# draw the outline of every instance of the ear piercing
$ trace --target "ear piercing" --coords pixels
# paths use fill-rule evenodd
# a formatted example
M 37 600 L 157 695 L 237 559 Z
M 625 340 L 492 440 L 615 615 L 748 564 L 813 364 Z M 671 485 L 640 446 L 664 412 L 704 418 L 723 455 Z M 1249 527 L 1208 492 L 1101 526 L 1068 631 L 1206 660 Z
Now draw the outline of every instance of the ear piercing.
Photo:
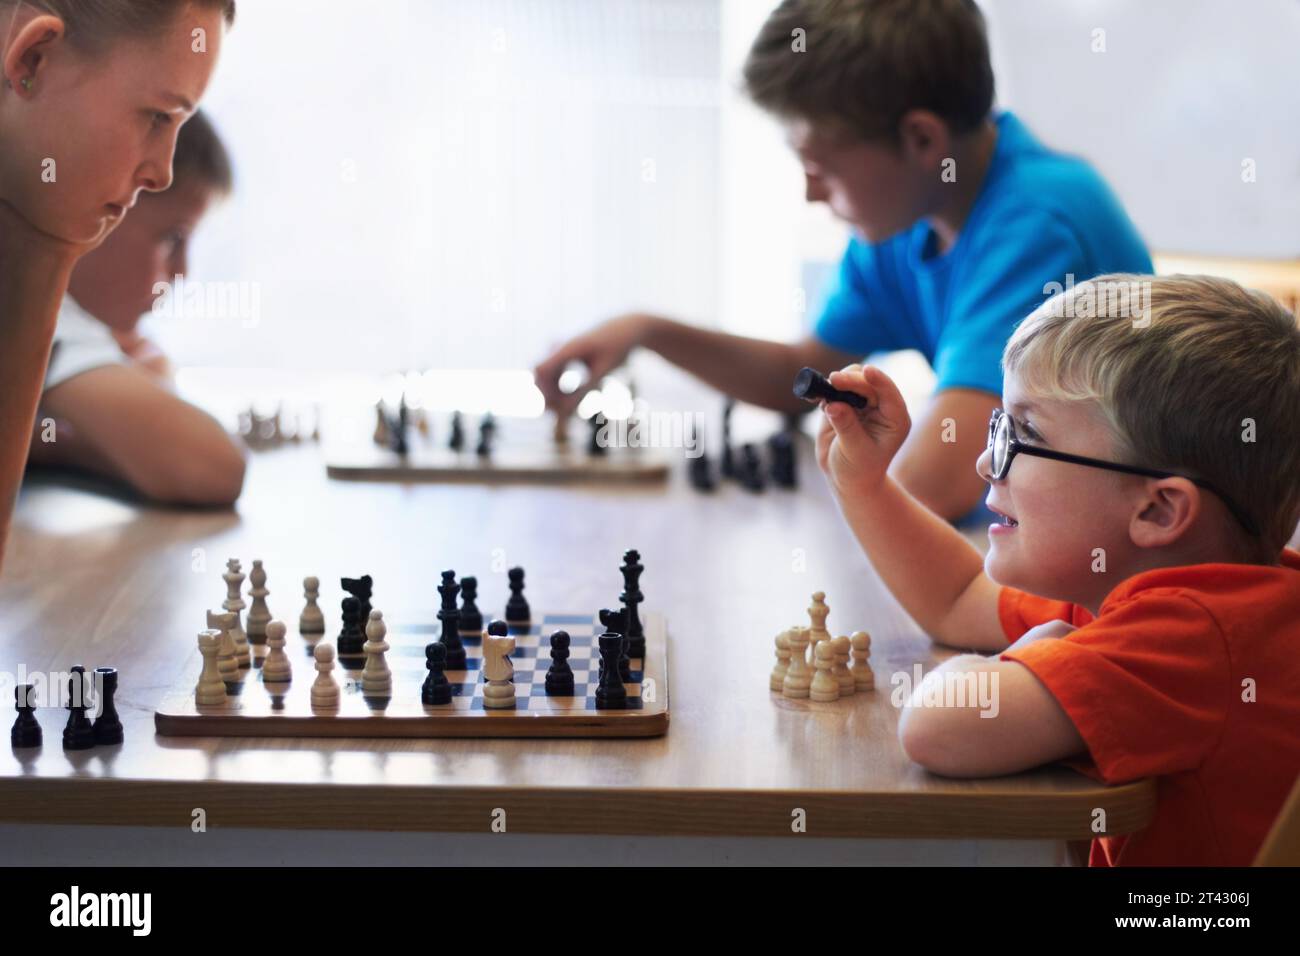
M 30 77 L 25 77 L 20 80 L 20 84 L 24 91 L 30 92 L 32 85 L 32 81 Z

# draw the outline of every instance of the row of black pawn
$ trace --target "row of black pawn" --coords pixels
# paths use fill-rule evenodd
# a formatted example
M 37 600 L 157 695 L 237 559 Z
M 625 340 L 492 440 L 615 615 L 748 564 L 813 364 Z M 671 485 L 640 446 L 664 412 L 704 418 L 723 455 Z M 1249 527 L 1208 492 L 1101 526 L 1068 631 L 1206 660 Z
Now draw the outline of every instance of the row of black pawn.
M 86 750 L 98 745 L 115 745 L 123 742 L 123 728 L 115 707 L 115 694 L 117 687 L 117 670 L 111 667 L 100 667 L 95 669 L 95 679 L 99 688 L 100 713 L 93 723 L 87 715 L 87 678 L 84 666 L 78 665 L 72 667 L 69 681 L 67 709 L 71 712 L 63 732 L 63 749 L 68 750 Z M 43 731 L 35 716 L 34 685 L 25 684 L 15 687 L 15 706 L 18 716 L 11 730 L 11 745 L 17 748 L 33 748 L 43 745 Z

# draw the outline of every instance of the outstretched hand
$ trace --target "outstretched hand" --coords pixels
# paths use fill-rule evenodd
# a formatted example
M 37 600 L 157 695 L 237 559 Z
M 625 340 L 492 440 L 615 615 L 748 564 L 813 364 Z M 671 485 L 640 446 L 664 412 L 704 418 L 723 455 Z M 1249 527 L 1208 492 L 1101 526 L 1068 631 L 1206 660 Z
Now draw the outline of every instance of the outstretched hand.
M 544 397 L 547 408 L 555 411 L 563 417 L 572 413 L 586 393 L 598 386 L 602 379 L 625 361 L 629 354 L 640 342 L 644 333 L 645 317 L 638 314 L 631 314 L 609 320 L 564 344 L 535 368 L 534 374 L 535 382 Z M 559 388 L 559 380 L 567 365 L 576 360 L 587 367 L 587 378 L 579 388 L 568 394 Z

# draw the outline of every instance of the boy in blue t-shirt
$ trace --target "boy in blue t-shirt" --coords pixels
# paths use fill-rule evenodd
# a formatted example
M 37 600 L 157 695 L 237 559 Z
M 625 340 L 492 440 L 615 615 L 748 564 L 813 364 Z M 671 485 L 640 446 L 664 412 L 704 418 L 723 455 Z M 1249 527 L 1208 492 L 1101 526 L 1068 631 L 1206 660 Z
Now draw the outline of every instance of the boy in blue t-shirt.
M 916 348 L 930 361 L 937 375 L 937 389 L 915 423 L 890 472 L 907 491 L 935 512 L 954 520 L 978 507 L 985 489 L 972 465 L 985 446 L 990 410 L 1001 403 L 1000 355 L 1015 325 L 1048 297 L 1102 272 L 1152 272 L 1151 261 L 1140 236 L 1100 177 L 1084 161 L 1046 150 L 1011 113 L 992 114 L 994 83 L 982 15 L 971 0 L 786 0 L 770 16 L 753 44 L 743 74 L 752 99 L 779 118 L 804 169 L 808 202 L 823 202 L 854 231 L 810 336 L 799 342 L 781 343 L 721 333 L 642 313 L 618 317 L 571 341 L 537 367 L 536 379 L 549 405 L 564 414 L 572 410 L 587 388 L 566 395 L 558 389 L 559 375 L 571 360 L 587 365 L 591 387 L 639 346 L 651 349 L 738 399 L 786 412 L 806 409 L 790 391 L 799 367 L 838 368 L 874 352 Z

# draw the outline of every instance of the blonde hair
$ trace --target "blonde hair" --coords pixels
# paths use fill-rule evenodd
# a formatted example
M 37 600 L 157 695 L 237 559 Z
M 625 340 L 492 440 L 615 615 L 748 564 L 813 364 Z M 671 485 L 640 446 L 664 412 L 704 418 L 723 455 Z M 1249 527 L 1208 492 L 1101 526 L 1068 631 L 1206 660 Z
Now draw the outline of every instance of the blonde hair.
M 1229 497 L 1254 523 L 1261 547 L 1272 557 L 1283 549 L 1300 519 L 1300 330 L 1296 317 L 1269 296 L 1218 277 L 1185 275 L 1161 277 L 1111 273 L 1065 289 L 1026 318 L 1009 339 L 1002 358 L 1004 374 L 1016 376 L 1027 390 L 1051 399 L 1095 402 L 1109 426 L 1122 461 L 1200 479 Z
M 220 10 L 228 27 L 234 24 L 237 0 L 0 0 L 0 8 L 20 6 L 30 7 L 39 12 L 56 16 L 66 24 L 68 40 L 84 49 L 97 49 L 106 41 L 123 36 L 147 36 L 165 30 L 185 8 L 193 4 L 202 8 L 215 8 Z

